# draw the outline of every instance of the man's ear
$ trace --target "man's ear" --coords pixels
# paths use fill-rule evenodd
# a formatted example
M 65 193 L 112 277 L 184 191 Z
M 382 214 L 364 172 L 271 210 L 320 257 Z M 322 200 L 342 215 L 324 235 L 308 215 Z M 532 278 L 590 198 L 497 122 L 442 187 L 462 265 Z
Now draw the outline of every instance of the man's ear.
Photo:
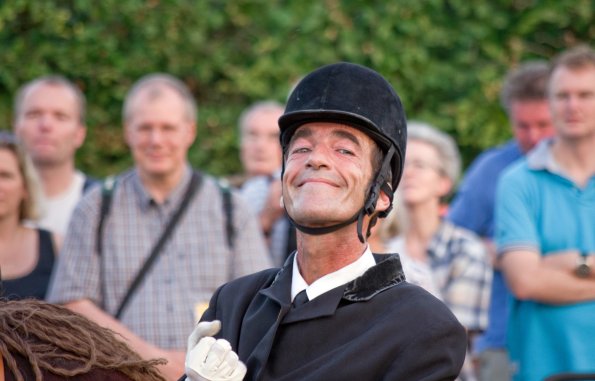
M 376 205 L 375 212 L 379 212 L 387 210 L 389 207 L 391 202 L 389 197 L 384 191 L 380 191 L 380 192 Z
M 75 137 L 75 145 L 76 149 L 80 148 L 83 144 L 86 138 L 87 130 L 86 126 L 81 124 L 78 128 Z
M 189 143 L 189 147 L 193 144 L 196 138 L 197 134 L 197 126 L 195 122 L 191 122 L 189 126 L 189 132 L 188 130 L 189 136 L 188 134 Z
M 131 145 L 131 139 L 130 126 L 127 124 L 125 124 L 123 130 L 124 141 L 129 148 Z

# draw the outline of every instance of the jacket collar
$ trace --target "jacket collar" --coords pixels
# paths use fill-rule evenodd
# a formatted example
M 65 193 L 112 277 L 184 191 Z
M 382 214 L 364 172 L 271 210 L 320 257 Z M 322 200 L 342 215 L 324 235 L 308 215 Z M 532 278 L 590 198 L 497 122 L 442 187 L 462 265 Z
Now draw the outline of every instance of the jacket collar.
M 366 301 L 371 299 L 379 293 L 405 281 L 405 276 L 402 267 L 400 259 L 398 255 L 386 255 L 374 254 L 377 263 L 376 266 L 372 267 L 361 276 L 350 282 L 346 286 L 343 294 L 343 298 L 350 301 L 357 302 Z
M 332 314 L 342 299 L 352 302 L 361 302 L 369 300 L 379 293 L 405 281 L 405 276 L 398 255 L 373 254 L 377 264 L 366 271 L 363 275 L 316 298 L 308 303 L 328 311 Z M 274 280 L 270 286 L 259 292 L 283 306 L 289 306 L 291 303 L 291 297 L 290 292 L 291 288 L 292 266 L 294 253 L 287 260 L 276 276 Z

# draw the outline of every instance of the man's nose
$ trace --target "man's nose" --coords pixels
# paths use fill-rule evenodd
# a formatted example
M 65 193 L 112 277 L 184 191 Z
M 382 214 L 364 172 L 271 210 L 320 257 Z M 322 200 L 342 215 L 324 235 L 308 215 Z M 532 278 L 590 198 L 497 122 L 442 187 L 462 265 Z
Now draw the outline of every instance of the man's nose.
M 569 95 L 566 101 L 566 107 L 569 111 L 574 112 L 578 107 L 580 103 L 580 101 L 579 97 L 574 95 Z
M 54 124 L 54 120 L 51 115 L 44 113 L 39 116 L 38 121 L 38 128 L 45 131 L 50 130 L 53 128 Z
M 540 138 L 540 133 L 539 129 L 535 127 L 530 127 L 528 133 L 528 139 L 532 146 L 535 146 L 536 142 L 537 144 Z
M 306 164 L 309 168 L 310 167 L 317 169 L 327 165 L 328 168 L 329 160 L 328 156 L 329 154 L 328 149 L 324 147 L 313 147 L 310 152 L 307 159 Z
M 157 144 L 161 142 L 163 138 L 163 133 L 158 129 L 152 129 L 149 134 L 149 139 L 152 144 Z

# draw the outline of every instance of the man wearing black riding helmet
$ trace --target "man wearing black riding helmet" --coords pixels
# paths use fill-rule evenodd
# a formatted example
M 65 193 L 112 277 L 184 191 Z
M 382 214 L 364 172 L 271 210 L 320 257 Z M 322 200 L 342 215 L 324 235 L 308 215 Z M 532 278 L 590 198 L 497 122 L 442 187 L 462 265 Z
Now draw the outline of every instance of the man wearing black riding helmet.
M 400 100 L 388 82 L 377 73 L 365 67 L 348 63 L 338 63 L 317 69 L 300 81 L 289 98 L 285 112 L 279 121 L 284 158 L 282 179 L 284 207 L 297 228 L 298 248 L 281 269 L 271 269 L 245 277 L 222 286 L 214 295 L 202 319 L 189 339 L 186 367 L 189 380 L 455 380 L 465 357 L 466 339 L 464 330 L 446 306 L 422 289 L 406 283 L 398 255 L 372 255 L 366 240 L 374 220 L 391 212 L 393 193 L 401 177 L 406 140 L 405 116 Z

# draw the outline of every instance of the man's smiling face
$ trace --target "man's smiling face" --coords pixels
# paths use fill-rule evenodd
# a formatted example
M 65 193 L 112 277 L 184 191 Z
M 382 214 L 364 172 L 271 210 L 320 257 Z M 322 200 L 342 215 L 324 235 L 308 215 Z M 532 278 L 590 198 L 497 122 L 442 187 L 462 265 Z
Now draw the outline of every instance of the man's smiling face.
M 354 128 L 336 123 L 317 122 L 304 124 L 296 130 L 287 149 L 283 185 L 283 200 L 288 213 L 297 223 L 310 227 L 328 226 L 348 220 L 363 206 L 365 198 L 373 174 L 372 160 L 375 144 L 366 134 Z

